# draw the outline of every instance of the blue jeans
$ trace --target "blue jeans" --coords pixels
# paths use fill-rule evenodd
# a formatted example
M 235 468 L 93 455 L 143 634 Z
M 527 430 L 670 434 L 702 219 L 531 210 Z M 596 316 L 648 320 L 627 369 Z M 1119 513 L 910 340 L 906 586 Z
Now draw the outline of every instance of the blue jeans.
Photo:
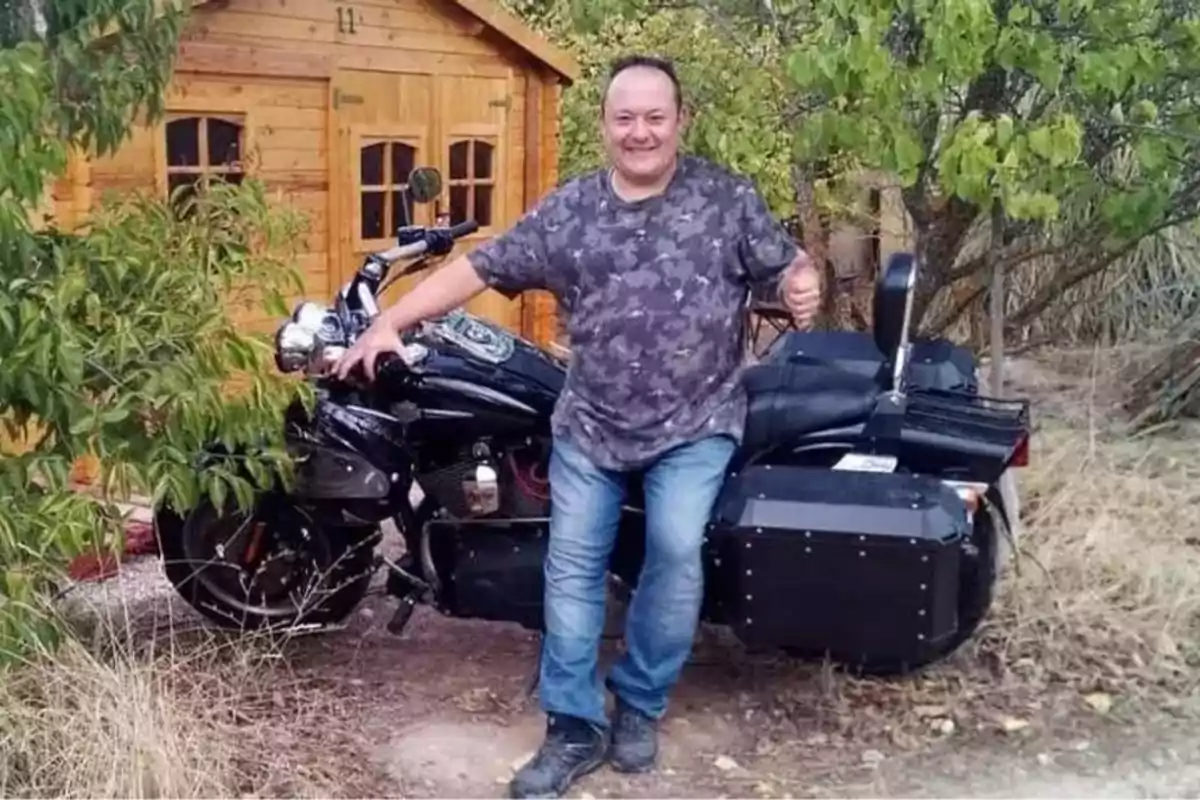
M 703 594 L 701 547 L 706 526 L 736 445 L 729 437 L 712 437 L 667 452 L 645 470 L 646 556 L 625 624 L 626 651 L 612 669 L 607 684 L 623 701 L 656 719 L 666 710 L 668 692 L 677 680 L 692 647 Z M 544 598 L 546 618 L 539 684 L 540 704 L 547 713 L 576 716 L 607 728 L 603 693 L 597 670 L 598 651 L 605 620 L 606 574 L 626 493 L 625 474 L 599 468 L 569 442 L 556 439 L 550 463 L 551 515 Z

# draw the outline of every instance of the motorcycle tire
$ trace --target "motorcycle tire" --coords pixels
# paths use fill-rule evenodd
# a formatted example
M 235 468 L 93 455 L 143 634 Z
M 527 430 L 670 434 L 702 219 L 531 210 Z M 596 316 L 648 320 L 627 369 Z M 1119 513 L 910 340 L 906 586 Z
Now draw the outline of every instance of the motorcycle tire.
M 301 625 L 325 626 L 342 621 L 354 610 L 368 591 L 374 565 L 374 546 L 381 534 L 377 526 L 329 527 L 320 525 L 279 492 L 262 494 L 248 513 L 238 510 L 232 501 L 221 515 L 207 498 L 183 517 L 166 511 L 156 521 L 166 576 L 181 597 L 207 619 L 223 628 L 246 631 L 284 629 Z M 254 569 L 249 573 L 245 564 L 230 564 L 230 552 L 253 559 Z M 290 588 L 304 582 L 301 597 Z M 257 552 L 248 552 L 251 541 L 258 541 Z M 236 541 L 226 532 L 230 529 L 241 537 Z M 268 582 L 259 585 L 259 578 L 265 573 Z M 271 593 L 271 580 L 281 589 Z

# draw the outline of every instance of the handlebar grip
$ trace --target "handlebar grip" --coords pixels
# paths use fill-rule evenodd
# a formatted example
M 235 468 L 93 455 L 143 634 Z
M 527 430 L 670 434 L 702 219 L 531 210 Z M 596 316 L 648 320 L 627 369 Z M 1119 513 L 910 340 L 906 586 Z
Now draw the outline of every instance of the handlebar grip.
M 392 351 L 383 351 L 376 354 L 373 366 L 376 381 L 390 368 L 394 368 L 395 362 L 399 361 L 403 363 L 402 355 Z M 347 376 L 353 382 L 363 384 L 367 383 L 367 374 L 364 361 L 360 361 L 351 368 Z
M 385 369 L 393 366 L 394 362 L 399 361 L 403 362 L 402 357 L 398 353 L 391 351 L 384 351 L 377 354 L 375 361 L 375 372 L 378 377 Z
M 449 231 L 452 237 L 456 239 L 469 235 L 477 231 L 480 227 L 478 222 L 474 220 L 468 220 L 450 227 Z

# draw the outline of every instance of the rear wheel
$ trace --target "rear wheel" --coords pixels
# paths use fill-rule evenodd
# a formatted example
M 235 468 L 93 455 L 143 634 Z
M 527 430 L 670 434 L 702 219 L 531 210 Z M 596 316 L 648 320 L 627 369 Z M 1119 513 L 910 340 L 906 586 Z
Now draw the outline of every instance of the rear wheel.
M 325 625 L 341 621 L 359 604 L 369 587 L 378 527 L 330 527 L 319 525 L 279 492 L 262 494 L 247 513 L 232 504 L 222 513 L 207 499 L 173 525 L 160 523 L 159 535 L 167 577 L 183 598 L 206 617 L 222 627 L 238 629 L 282 628 L 308 624 Z

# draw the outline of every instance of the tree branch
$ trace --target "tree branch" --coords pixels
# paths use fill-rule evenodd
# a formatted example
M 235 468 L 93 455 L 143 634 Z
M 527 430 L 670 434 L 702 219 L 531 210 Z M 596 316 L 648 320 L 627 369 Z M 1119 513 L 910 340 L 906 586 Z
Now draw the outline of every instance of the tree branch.
M 1082 282 L 1098 274 L 1134 250 L 1145 239 L 1171 227 L 1200 218 L 1200 209 L 1194 209 L 1185 214 L 1171 217 L 1154 226 L 1138 238 L 1112 250 L 1101 250 L 1092 253 L 1090 257 L 1082 260 L 1072 269 L 1059 273 L 1029 301 L 1012 315 L 1006 329 L 1006 335 L 1011 335 L 1019 325 L 1026 324 L 1039 316 L 1067 291 Z
M 981 282 L 949 309 L 939 318 L 923 328 L 929 335 L 940 336 L 947 329 L 958 321 L 962 316 L 985 292 L 987 287 Z

